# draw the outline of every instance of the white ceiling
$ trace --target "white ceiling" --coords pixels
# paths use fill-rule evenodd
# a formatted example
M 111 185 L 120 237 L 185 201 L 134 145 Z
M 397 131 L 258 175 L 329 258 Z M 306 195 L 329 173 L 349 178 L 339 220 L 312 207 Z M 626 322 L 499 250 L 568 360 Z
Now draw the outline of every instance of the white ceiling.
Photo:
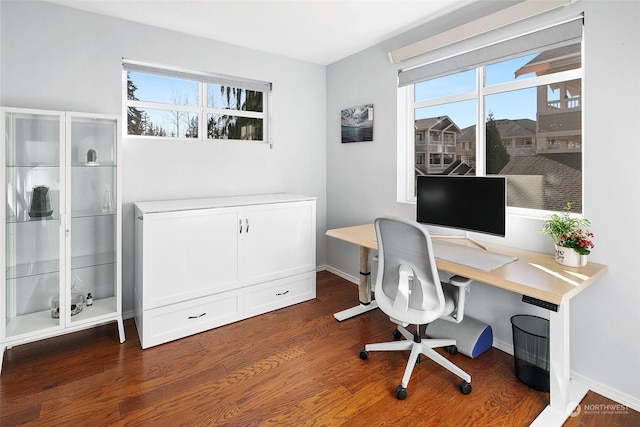
M 478 0 L 240 0 L 48 0 L 49 2 L 119 18 L 264 51 L 318 64 L 327 65 Z

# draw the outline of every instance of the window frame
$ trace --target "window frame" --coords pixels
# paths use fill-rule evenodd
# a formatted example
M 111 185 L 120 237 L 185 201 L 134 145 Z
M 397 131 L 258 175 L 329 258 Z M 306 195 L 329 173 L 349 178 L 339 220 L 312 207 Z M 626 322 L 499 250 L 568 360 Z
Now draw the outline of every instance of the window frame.
M 476 86 L 475 90 L 437 98 L 414 101 L 415 83 L 397 87 L 398 160 L 397 177 L 397 202 L 416 204 L 415 187 L 414 164 L 415 151 L 413 131 L 416 109 L 435 106 L 462 101 L 475 100 L 476 108 L 476 141 L 475 148 L 476 160 L 475 167 L 477 176 L 486 176 L 486 124 L 485 97 L 492 95 L 568 81 L 577 79 L 581 79 L 582 92 L 582 108 L 581 113 L 584 118 L 584 38 L 581 42 L 581 63 L 579 68 L 540 76 L 536 76 L 489 85 L 485 85 L 485 68 L 495 62 L 483 64 L 476 67 Z M 549 214 L 547 210 L 507 206 L 507 214 L 513 214 L 541 218 Z M 584 198 L 584 166 L 582 170 L 583 200 Z M 581 148 L 584 155 L 584 134 L 582 135 Z M 469 70 L 456 70 L 445 75 L 454 74 Z M 519 53 L 509 58 L 503 58 L 499 62 L 518 57 Z
M 245 78 L 204 72 L 198 72 L 126 59 L 123 58 L 122 78 L 123 84 L 122 110 L 125 123 L 127 122 L 129 108 L 151 109 L 155 110 L 184 112 L 198 115 L 198 138 L 175 136 L 137 135 L 128 133 L 128 126 L 123 126 L 124 137 L 135 139 L 152 139 L 164 141 L 209 142 L 220 142 L 225 141 L 247 143 L 268 144 L 272 149 L 271 127 L 272 83 L 260 81 Z M 128 99 L 128 76 L 129 72 L 173 78 L 197 83 L 198 102 L 196 106 L 183 105 L 149 101 L 132 100 Z M 212 138 L 208 137 L 208 118 L 210 114 L 262 119 L 263 127 L 263 138 L 259 140 Z M 208 106 L 208 84 L 211 84 L 261 92 L 263 96 L 262 112 L 212 107 Z

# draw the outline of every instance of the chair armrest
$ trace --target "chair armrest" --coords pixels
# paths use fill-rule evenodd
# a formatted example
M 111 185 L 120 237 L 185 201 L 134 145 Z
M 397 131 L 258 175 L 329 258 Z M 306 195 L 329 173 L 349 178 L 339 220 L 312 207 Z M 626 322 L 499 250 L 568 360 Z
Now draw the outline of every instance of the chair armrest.
M 449 285 L 451 290 L 455 289 L 454 293 L 455 293 L 454 297 L 455 307 L 454 311 L 449 315 L 441 317 L 443 319 L 455 323 L 460 323 L 464 317 L 465 295 L 469 285 L 473 280 L 462 276 L 454 275 L 445 283 Z
M 465 287 L 469 285 L 472 281 L 472 279 L 457 275 L 453 275 L 448 281 L 449 284 L 460 287 Z

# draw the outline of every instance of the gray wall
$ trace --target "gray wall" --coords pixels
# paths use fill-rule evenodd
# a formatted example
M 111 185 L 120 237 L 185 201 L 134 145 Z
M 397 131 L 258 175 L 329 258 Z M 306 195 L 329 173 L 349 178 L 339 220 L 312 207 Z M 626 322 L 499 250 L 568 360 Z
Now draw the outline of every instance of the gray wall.
M 286 192 L 317 196 L 318 265 L 325 264 L 325 175 L 326 167 L 325 136 L 326 86 L 325 67 L 102 16 L 42 2 L 1 1 L 0 5 L 1 19 L 1 69 L 0 104 L 5 106 L 114 114 L 122 114 L 122 57 L 200 71 L 206 71 L 273 82 L 272 150 L 266 144 L 227 142 L 175 142 L 123 139 L 123 306 L 125 312 L 133 310 L 133 201 Z
M 640 11 L 640 2 L 612 2 L 580 0 L 557 14 L 585 12 L 584 101 L 584 213 L 592 221 L 596 247 L 589 260 L 609 265 L 606 276 L 571 301 L 571 375 L 588 383 L 593 390 L 640 410 L 640 373 L 635 362 L 640 356 L 640 343 L 638 339 L 640 283 L 637 272 L 640 206 L 637 185 L 637 162 L 640 152 L 637 136 L 640 132 L 639 81 L 640 30 L 637 21 Z M 389 63 L 386 52 L 446 29 L 457 21 L 458 26 L 479 10 L 474 6 L 373 47 L 329 66 L 327 72 L 327 227 L 332 228 L 371 222 L 378 215 L 393 215 L 415 218 L 415 205 L 396 203 L 396 81 L 398 66 Z M 548 317 L 548 312 L 519 302 L 521 296 L 474 282 L 467 306 L 467 314 L 492 324 L 496 346 L 509 350 L 512 346 L 510 316 L 517 313 L 532 313 Z M 373 102 L 375 114 L 374 143 L 340 144 L 339 114 L 342 108 Z M 554 252 L 551 240 L 540 233 L 541 223 L 539 218 L 508 216 L 506 239 L 489 239 L 497 243 L 550 253 Z M 329 239 L 327 255 L 328 265 L 349 277 L 357 277 L 358 253 L 355 246 Z M 436 55 L 422 59 L 436 59 Z

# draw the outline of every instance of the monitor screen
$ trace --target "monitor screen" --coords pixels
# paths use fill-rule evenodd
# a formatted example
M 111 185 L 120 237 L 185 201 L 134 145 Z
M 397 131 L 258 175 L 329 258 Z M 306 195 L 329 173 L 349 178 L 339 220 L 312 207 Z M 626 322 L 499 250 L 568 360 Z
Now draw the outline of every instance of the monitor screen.
M 506 178 L 495 176 L 486 177 L 443 175 L 418 176 L 417 183 L 417 222 L 429 225 L 433 225 L 500 236 L 505 237 L 506 193 Z

